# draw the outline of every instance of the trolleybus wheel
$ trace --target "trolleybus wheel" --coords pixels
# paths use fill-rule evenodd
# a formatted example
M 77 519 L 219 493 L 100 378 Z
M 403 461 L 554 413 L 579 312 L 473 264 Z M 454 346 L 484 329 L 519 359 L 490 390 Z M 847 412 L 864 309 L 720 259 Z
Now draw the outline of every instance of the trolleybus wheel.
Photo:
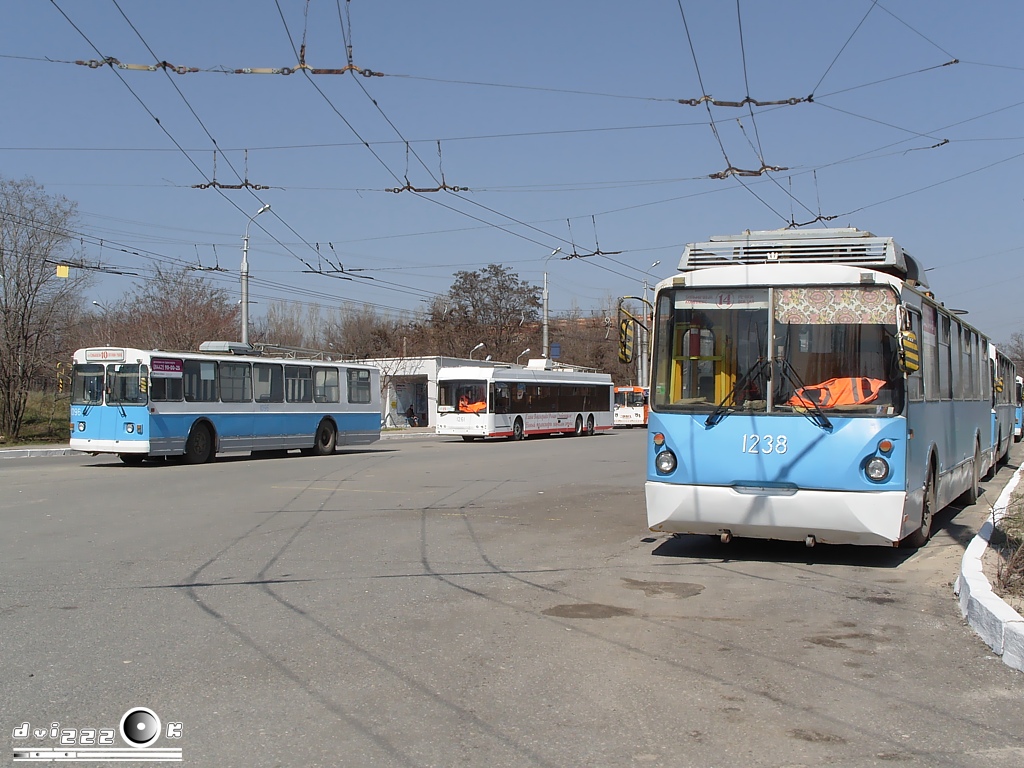
M 323 456 L 333 454 L 336 446 L 336 432 L 332 423 L 328 420 L 324 419 L 320 423 L 317 429 L 313 451 L 317 455 Z
M 117 455 L 123 463 L 127 465 L 133 466 L 142 464 L 148 456 L 147 454 L 131 453 L 122 453 Z
M 594 435 L 595 431 L 594 416 L 590 415 L 587 420 L 586 429 L 586 435 L 590 436 Z
M 468 442 L 472 442 L 478 439 L 478 436 L 467 435 L 463 435 L 462 437 L 463 441 Z
M 971 471 L 971 482 L 970 486 L 964 493 L 961 498 L 965 505 L 969 506 L 975 504 L 979 497 L 980 469 L 980 449 L 977 443 L 976 444 L 973 463 Z
M 584 429 L 582 416 L 578 415 L 576 419 L 575 424 L 574 436 L 582 436 L 584 433 Z
M 190 464 L 202 464 L 211 460 L 213 453 L 213 440 L 209 427 L 204 424 L 197 424 L 192 427 L 186 442 L 185 453 L 185 461 Z
M 936 504 L 936 495 L 934 477 L 931 467 L 929 467 L 924 489 L 922 504 L 921 527 L 905 539 L 907 546 L 915 548 L 923 547 L 927 543 L 931 536 Z
M 524 428 L 523 423 L 521 419 L 517 418 L 514 423 L 513 428 L 512 440 L 520 440 L 524 439 Z

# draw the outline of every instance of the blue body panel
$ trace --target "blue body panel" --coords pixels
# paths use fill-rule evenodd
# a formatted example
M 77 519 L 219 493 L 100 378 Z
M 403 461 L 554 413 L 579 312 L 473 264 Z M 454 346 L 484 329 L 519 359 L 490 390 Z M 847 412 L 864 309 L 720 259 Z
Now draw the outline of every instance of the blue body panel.
M 70 421 L 74 425 L 71 438 L 75 440 L 92 440 L 115 441 L 123 443 L 130 453 L 132 444 L 138 445 L 149 441 L 151 437 L 149 425 L 149 414 L 146 406 L 130 405 L 122 405 L 123 412 L 115 406 L 98 405 L 94 406 L 73 405 L 70 410 Z M 133 424 L 133 430 L 130 434 L 126 428 L 127 423 Z M 79 429 L 80 423 L 85 425 L 85 431 Z M 141 432 L 136 428 L 142 424 Z
M 786 488 L 860 492 L 904 490 L 906 486 L 907 433 L 905 419 L 898 417 L 876 418 L 846 418 L 829 415 L 833 430 L 825 431 L 800 414 L 729 414 L 713 427 L 705 427 L 706 414 L 650 413 L 649 432 L 665 434 L 665 446 L 676 454 L 678 466 L 671 475 L 663 475 L 655 469 L 654 460 L 659 448 L 650 440 L 647 461 L 647 476 L 650 481 L 706 486 Z M 890 466 L 889 476 L 882 482 L 869 481 L 863 470 L 866 461 L 874 455 L 884 456 Z M 889 439 L 895 447 L 886 455 L 879 451 L 878 442 Z
M 205 411 L 162 413 L 151 413 L 146 406 L 124 406 L 125 417 L 116 406 L 101 405 L 91 407 L 75 406 L 71 407 L 72 447 L 85 451 L 139 453 L 158 455 L 179 454 L 183 452 L 188 435 L 194 424 L 200 420 L 212 423 L 219 451 L 268 450 L 282 448 L 312 447 L 318 426 L 323 418 L 330 417 L 337 426 L 337 445 L 369 443 L 379 438 L 380 418 L 378 413 L 307 411 L 300 413 L 270 410 L 259 412 L 213 413 Z M 130 434 L 125 427 L 126 422 L 133 423 L 134 430 Z

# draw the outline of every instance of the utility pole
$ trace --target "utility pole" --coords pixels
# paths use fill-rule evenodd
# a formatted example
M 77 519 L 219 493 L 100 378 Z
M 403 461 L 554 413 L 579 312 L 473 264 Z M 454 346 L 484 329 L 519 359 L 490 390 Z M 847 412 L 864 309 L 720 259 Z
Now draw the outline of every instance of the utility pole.
M 270 204 L 265 204 L 251 217 L 247 223 L 243 240 L 243 251 L 240 269 L 241 297 L 241 342 L 244 346 L 249 344 L 249 302 L 248 293 L 249 273 L 247 257 L 249 241 L 249 226 L 256 217 L 270 209 Z

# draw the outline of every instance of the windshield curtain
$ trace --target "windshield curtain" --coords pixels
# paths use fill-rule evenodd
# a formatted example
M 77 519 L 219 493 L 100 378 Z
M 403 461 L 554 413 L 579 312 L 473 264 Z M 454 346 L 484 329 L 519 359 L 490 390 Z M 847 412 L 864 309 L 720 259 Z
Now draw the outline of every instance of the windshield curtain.
M 720 406 L 747 412 L 789 412 L 816 409 L 867 415 L 894 415 L 903 409 L 903 376 L 898 366 L 895 292 L 885 286 L 828 287 L 716 289 L 683 288 L 660 293 L 656 309 L 652 404 L 655 410 L 708 413 Z

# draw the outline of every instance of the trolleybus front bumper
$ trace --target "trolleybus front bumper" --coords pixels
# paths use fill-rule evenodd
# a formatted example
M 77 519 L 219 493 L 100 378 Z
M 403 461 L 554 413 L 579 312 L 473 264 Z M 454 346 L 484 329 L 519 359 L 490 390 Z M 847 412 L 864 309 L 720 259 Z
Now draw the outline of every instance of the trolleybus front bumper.
M 810 535 L 819 543 L 893 546 L 899 542 L 903 523 L 906 496 L 905 492 L 848 492 L 795 489 L 682 485 L 647 481 L 646 486 L 648 525 L 652 531 L 720 535 L 806 542 Z

